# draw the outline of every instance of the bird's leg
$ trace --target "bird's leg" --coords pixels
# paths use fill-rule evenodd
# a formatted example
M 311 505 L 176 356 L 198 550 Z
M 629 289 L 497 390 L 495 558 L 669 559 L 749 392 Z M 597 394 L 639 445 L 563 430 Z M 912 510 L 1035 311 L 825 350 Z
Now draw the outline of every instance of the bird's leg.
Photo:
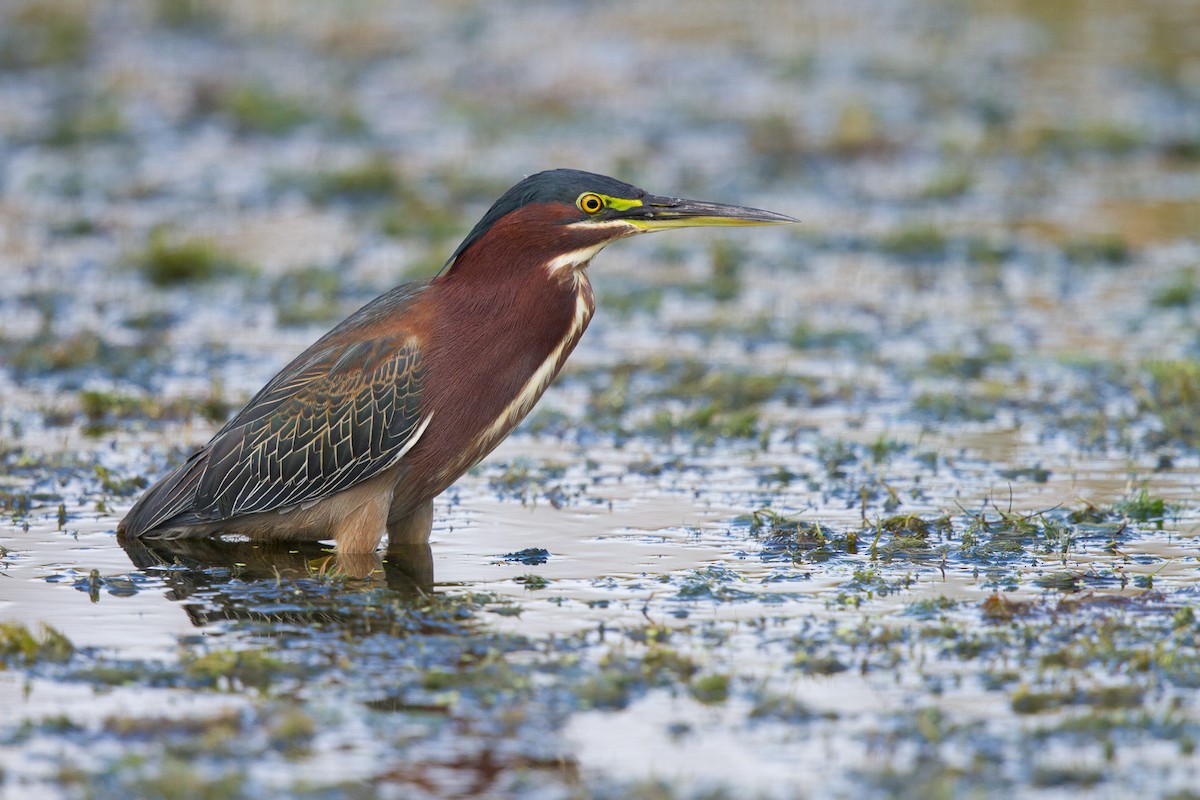
M 410 545 L 427 543 L 432 529 L 433 513 L 433 503 L 432 498 L 404 516 L 389 518 L 387 525 L 389 540 L 388 549 Z
M 336 549 L 339 556 L 350 554 L 373 554 L 378 546 L 387 528 L 387 517 L 391 501 L 391 492 L 374 492 L 362 502 L 334 521 L 332 533 L 336 543 Z

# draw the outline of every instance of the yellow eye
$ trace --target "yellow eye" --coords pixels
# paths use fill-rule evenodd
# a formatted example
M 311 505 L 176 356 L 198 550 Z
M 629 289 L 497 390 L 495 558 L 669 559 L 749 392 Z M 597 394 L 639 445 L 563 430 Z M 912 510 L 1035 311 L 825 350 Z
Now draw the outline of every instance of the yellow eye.
M 586 193 L 581 195 L 577 202 L 580 209 L 589 214 L 594 214 L 599 212 L 604 207 L 604 203 L 602 199 L 599 195 L 592 193 Z

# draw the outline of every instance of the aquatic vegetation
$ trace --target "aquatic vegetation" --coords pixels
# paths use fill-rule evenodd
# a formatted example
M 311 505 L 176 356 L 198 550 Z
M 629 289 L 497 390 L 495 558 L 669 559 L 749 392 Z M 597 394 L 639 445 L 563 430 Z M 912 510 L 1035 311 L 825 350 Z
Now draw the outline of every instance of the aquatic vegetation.
M 0 68 L 9 70 L 48 67 L 78 66 L 86 60 L 92 49 L 93 33 L 85 5 L 59 1 L 55 2 L 28 2 L 19 4 L 7 14 L 0 40 Z
M 689 693 L 699 702 L 706 705 L 714 705 L 723 703 L 728 699 L 730 687 L 730 676 L 725 674 L 709 674 L 695 678 L 689 685 Z
M 544 589 L 550 584 L 550 580 L 540 575 L 533 573 L 519 576 L 513 579 L 517 583 L 523 585 L 528 591 L 536 591 Z
M 1160 361 L 1147 364 L 1148 384 L 1140 394 L 1139 403 L 1144 410 L 1156 417 L 1161 425 L 1161 430 L 1152 435 L 1152 439 L 1161 442 L 1177 442 L 1192 448 L 1200 447 L 1200 361 Z
M 219 387 L 213 387 L 213 393 L 203 398 L 182 398 L 166 401 L 151 396 L 135 396 L 95 390 L 85 390 L 78 395 L 79 406 L 84 418 L 84 433 L 93 436 L 101 435 L 114 429 L 118 423 L 133 420 L 149 420 L 159 422 L 173 420 L 188 420 L 195 414 L 211 422 L 224 422 L 231 409 L 230 404 L 219 393 Z
M 207 282 L 221 277 L 247 272 L 248 268 L 220 250 L 212 241 L 200 239 L 173 240 L 165 230 L 159 229 L 151 234 L 145 248 L 131 259 L 142 274 L 152 285 L 163 288 L 186 284 Z
M 341 278 L 337 270 L 311 266 L 292 271 L 278 278 L 270 288 L 270 296 L 276 310 L 276 322 L 282 326 L 291 326 L 335 323 L 346 314 L 340 301 L 341 289 Z
M 316 202 L 326 203 L 334 201 L 340 201 L 364 203 L 393 200 L 401 193 L 401 182 L 394 166 L 385 155 L 377 154 L 356 164 L 304 177 L 309 196 Z
M 938 422 L 986 422 L 994 418 L 996 411 L 996 403 L 985 398 L 949 392 L 926 392 L 915 396 L 912 407 L 917 414 Z
M 980 379 L 986 368 L 992 365 L 1002 365 L 1011 363 L 1014 359 L 1014 353 L 1010 346 L 990 342 L 981 353 L 973 354 L 956 351 L 931 354 L 927 361 L 927 367 L 931 373 L 970 380 Z
M 46 662 L 63 662 L 69 660 L 75 652 L 75 648 L 68 638 L 51 626 L 43 624 L 37 634 L 19 621 L 0 622 L 0 664 L 10 667 L 27 667 Z
M 526 459 L 518 459 L 506 465 L 498 474 L 493 472 L 489 479 L 489 485 L 500 497 L 516 499 L 523 504 L 535 504 L 540 500 L 546 500 L 556 509 L 573 502 L 577 502 L 587 489 L 585 485 L 571 485 L 564 480 L 567 470 L 564 464 L 553 462 L 535 463 Z
M 434 6 L 411 20 L 366 5 L 149 2 L 134 12 L 67 0 L 0 9 L 6 252 L 12 262 L 0 289 L 0 572 L 2 689 L 23 701 L 0 713 L 0 771 L 26 794 L 101 797 L 753 797 L 1190 796 L 1200 729 L 1195 495 L 1197 455 L 1195 135 L 1177 129 L 1194 84 L 1194 37 L 1181 6 L 1130 5 L 1116 18 L 1094 5 L 1039 4 L 1004 10 L 882 4 L 864 25 L 854 12 L 785 4 L 757 17 L 720 2 L 613 14 L 573 3 L 546 20 L 619 37 L 622 59 L 573 59 L 572 41 L 474 3 Z M 599 310 L 569 367 L 504 450 L 466 476 L 436 506 L 433 548 L 344 560 L 325 548 L 223 541 L 120 543 L 112 530 L 145 481 L 178 462 L 326 322 L 407 274 L 432 275 L 489 199 L 538 158 L 587 160 L 620 177 L 656 174 L 685 196 L 724 196 L 797 214 L 807 224 L 748 244 L 736 235 L 631 244 L 591 272 Z M 710 60 L 632 98 L 620 85 L 695 48 Z M 1056 105 L 1044 93 L 1124 76 L 1119 96 L 1089 90 Z M 261 274 L 232 253 L 263 259 Z
M 550 552 L 543 548 L 526 548 L 519 551 L 507 554 L 501 557 L 504 561 L 510 561 L 520 563 L 529 566 L 534 566 L 546 563 L 550 557 Z
M 926 225 L 915 225 L 897 229 L 884 237 L 879 243 L 879 248 L 900 258 L 915 260 L 938 259 L 944 257 L 947 244 L 946 236 L 939 229 Z
M 680 581 L 677 594 L 678 599 L 687 601 L 700 600 L 712 600 L 720 602 L 751 599 L 756 595 L 737 586 L 745 581 L 742 576 L 732 569 L 716 565 L 691 570 Z
M 1170 508 L 1163 498 L 1152 496 L 1144 485 L 1136 494 L 1116 504 L 1113 509 L 1114 512 L 1130 519 L 1145 522 L 1157 522 L 1160 526 Z
M 241 133 L 273 135 L 281 135 L 315 119 L 310 102 L 282 94 L 261 85 L 244 84 L 225 87 L 208 88 L 199 93 L 198 105 L 202 110 L 215 112 L 227 116 Z
M 812 145 L 804 140 L 800 132 L 788 117 L 778 114 L 771 114 L 747 120 L 744 124 L 747 149 L 756 157 L 758 171 L 765 176 L 775 176 L 795 171 L 802 166 L 804 157 L 811 151 Z
M 1025 132 L 1023 144 L 1030 149 L 1053 151 L 1071 156 L 1089 152 L 1096 152 L 1113 156 L 1126 156 L 1142 144 L 1143 138 L 1137 130 L 1112 123 L 1096 121 L 1076 126 L 1044 126 Z
M 843 553 L 857 553 L 857 535 L 853 532 L 841 534 L 818 523 L 798 519 L 780 514 L 768 508 L 763 508 L 733 520 L 737 524 L 747 524 L 752 535 L 761 541 L 761 559 L 765 562 L 776 562 L 799 563 L 804 561 L 817 562 L 826 561 Z
M 840 158 L 855 158 L 881 154 L 894 149 L 895 143 L 891 141 L 885 128 L 874 109 L 861 97 L 855 97 L 843 103 L 839 109 L 833 132 L 826 146 L 831 153 Z
M 871 336 L 864 332 L 845 328 L 816 329 L 812 324 L 802 320 L 795 325 L 787 339 L 793 348 L 804 350 L 816 350 L 820 349 L 843 350 L 855 353 L 866 354 L 872 351 L 876 346 Z
M 920 191 L 920 196 L 925 199 L 934 200 L 943 200 L 957 198 L 967 193 L 972 187 L 976 180 L 972 172 L 968 169 L 951 167 L 938 172 L 929 181 Z
M 747 254 L 735 244 L 727 240 L 719 240 L 710 247 L 709 253 L 712 265 L 712 274 L 707 287 L 713 299 L 719 302 L 726 302 L 737 298 L 743 287 L 741 275 L 742 268 L 747 258 Z
M 1063 244 L 1063 254 L 1070 261 L 1082 264 L 1098 264 L 1118 266 L 1128 263 L 1133 255 L 1128 243 L 1118 235 L 1110 235 L 1098 237 L 1074 239 Z
M 885 463 L 897 455 L 908 452 L 912 446 L 908 443 L 890 438 L 882 433 L 878 438 L 869 445 L 868 449 L 872 462 L 878 466 Z
M 1197 283 L 1196 269 L 1187 269 L 1180 272 L 1171 282 L 1164 285 L 1151 296 L 1151 303 L 1156 306 L 1164 308 L 1187 308 L 1200 296 L 1200 287 Z
M 171 29 L 198 32 L 205 32 L 217 29 L 224 19 L 218 8 L 201 0 L 157 0 L 154 4 L 155 20 L 159 24 Z
M 409 240 L 413 239 L 427 243 L 436 253 L 430 256 L 432 269 L 425 270 L 425 275 L 440 269 L 445 258 L 451 251 L 453 240 L 468 227 L 460 204 L 452 200 L 440 201 L 431 199 L 426 193 L 400 182 L 385 192 L 379 191 L 376 196 L 388 202 L 380 217 L 380 227 L 383 233 L 389 236 Z M 378 189 L 385 189 L 386 179 L 376 178 Z M 364 183 L 369 183 L 368 176 L 364 176 Z
M 126 137 L 129 131 L 128 125 L 120 109 L 112 98 L 100 97 L 65 105 L 57 112 L 54 122 L 47 132 L 45 142 L 56 147 L 66 147 L 77 146 L 85 142 L 112 141 Z M 86 226 L 82 229 L 87 232 Z
M 639 313 L 652 314 L 656 313 L 662 305 L 665 291 L 662 287 L 633 284 L 621 286 L 614 281 L 603 287 L 596 287 L 598 307 L 602 307 L 606 313 L 622 318 L 627 318 Z
M 207 687 L 224 687 L 231 691 L 246 687 L 262 690 L 267 688 L 291 672 L 289 666 L 264 650 L 218 650 L 201 655 L 185 657 L 182 661 L 183 675 L 185 679 L 197 685 Z

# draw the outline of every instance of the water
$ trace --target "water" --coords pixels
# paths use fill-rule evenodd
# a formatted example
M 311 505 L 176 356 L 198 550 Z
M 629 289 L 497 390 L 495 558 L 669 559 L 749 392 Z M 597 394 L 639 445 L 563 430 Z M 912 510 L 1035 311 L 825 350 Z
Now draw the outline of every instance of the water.
M 85 13 L 70 3 L 8 13 L 30 43 L 59 30 L 63 49 L 11 49 L 0 82 L 0 358 L 0 623 L 0 764 L 4 796 L 257 796 L 668 797 L 1191 796 L 1200 730 L 1196 547 L 1200 469 L 1195 428 L 1200 182 L 1192 10 L 1187 4 L 1041 9 L 919 3 L 764 5 L 752 16 L 722 5 L 529 6 L 519 15 L 471 4 L 414 11 L 380 4 L 193 6 L 182 16 L 124 3 Z M 271 549 L 235 542 L 125 550 L 113 533 L 140 487 L 208 439 L 232 410 L 329 325 L 405 275 L 433 272 L 491 200 L 520 175 L 561 164 L 615 174 L 653 190 L 770 208 L 805 220 L 793 229 L 677 233 L 614 245 L 590 268 L 600 311 L 564 373 L 516 435 L 437 501 L 431 548 L 341 561 L 321 547 Z M 155 286 L 148 240 L 210 243 L 213 260 L 193 256 L 193 281 Z

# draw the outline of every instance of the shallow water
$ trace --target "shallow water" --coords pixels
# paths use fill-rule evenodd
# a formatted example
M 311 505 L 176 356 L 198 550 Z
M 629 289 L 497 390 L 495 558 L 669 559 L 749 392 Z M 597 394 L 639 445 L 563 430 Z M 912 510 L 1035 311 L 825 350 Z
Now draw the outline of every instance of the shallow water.
M 1192 797 L 1200 769 L 1200 625 L 1196 621 L 1200 266 L 1196 14 L 1189 3 L 1086 5 L 764 3 L 750 16 L 725 3 L 574 6 L 531 4 L 520 15 L 473 3 L 415 9 L 383 4 L 111 4 L 100 10 L 63 1 L 5 10 L 0 55 L 0 624 L 0 792 L 3 796 L 640 797 Z M 793 229 L 680 233 L 620 243 L 590 267 L 600 311 L 563 374 L 519 432 L 437 501 L 431 548 L 341 561 L 320 546 L 275 549 L 234 542 L 122 548 L 113 531 L 141 487 L 203 443 L 273 372 L 345 314 L 405 276 L 432 273 L 491 200 L 519 175 L 561 164 L 615 174 L 651 189 L 771 208 L 805 220 Z M 156 242 L 183 246 L 173 274 Z

